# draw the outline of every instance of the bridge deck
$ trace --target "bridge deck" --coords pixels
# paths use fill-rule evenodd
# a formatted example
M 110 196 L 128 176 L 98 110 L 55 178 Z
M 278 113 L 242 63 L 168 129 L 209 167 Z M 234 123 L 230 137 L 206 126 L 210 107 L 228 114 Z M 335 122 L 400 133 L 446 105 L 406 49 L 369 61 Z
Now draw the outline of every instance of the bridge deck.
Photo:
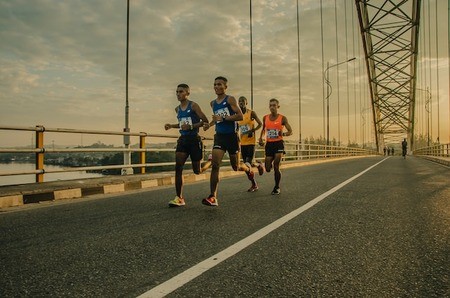
M 235 296 L 255 297 L 284 296 L 397 296 L 443 297 L 449 294 L 450 185 L 450 171 L 447 167 L 418 158 L 385 157 L 370 157 L 284 169 L 281 196 L 271 196 L 273 173 L 257 177 L 261 189 L 255 193 L 247 193 L 248 182 L 243 175 L 222 180 L 219 189 L 219 207 L 213 208 L 201 205 L 200 201 L 209 191 L 208 181 L 187 184 L 184 191 L 188 206 L 182 208 L 168 208 L 167 203 L 173 196 L 173 186 L 93 197 L 68 203 L 32 204 L 0 213 L 0 288 L 3 297 L 16 296 L 117 296 L 134 297 L 145 293 L 149 297 L 157 297 L 170 293 L 171 297 L 212 297 Z

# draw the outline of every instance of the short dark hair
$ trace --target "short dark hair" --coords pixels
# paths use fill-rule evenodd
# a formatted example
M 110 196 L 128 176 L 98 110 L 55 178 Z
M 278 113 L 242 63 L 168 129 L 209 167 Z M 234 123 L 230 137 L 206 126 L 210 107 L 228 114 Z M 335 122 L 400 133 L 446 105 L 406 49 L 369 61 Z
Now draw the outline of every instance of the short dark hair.
M 227 78 L 226 78 L 223 76 L 219 76 L 214 79 L 216 80 L 221 80 L 225 82 L 226 84 L 228 82 Z
M 246 102 L 244 103 L 248 103 L 248 101 L 246 97 L 244 96 L 240 96 L 238 100 L 244 99 L 243 100 Z
M 279 104 L 279 100 L 275 98 L 273 98 L 269 100 L 269 104 L 271 102 L 276 102 L 278 106 Z
M 184 88 L 189 90 L 190 89 L 189 85 L 185 84 L 186 83 L 182 83 L 178 85 L 177 88 L 179 87 Z

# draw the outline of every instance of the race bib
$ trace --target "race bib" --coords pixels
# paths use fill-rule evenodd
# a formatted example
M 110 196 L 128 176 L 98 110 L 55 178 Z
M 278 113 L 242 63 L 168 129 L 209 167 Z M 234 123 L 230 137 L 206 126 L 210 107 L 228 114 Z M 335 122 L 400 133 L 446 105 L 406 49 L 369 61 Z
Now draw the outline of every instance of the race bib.
M 215 111 L 215 115 L 218 115 L 222 117 L 230 116 L 230 113 L 228 108 L 226 107 L 224 108 L 222 108 Z
M 179 119 L 179 127 L 181 128 L 183 124 L 191 125 L 193 124 L 192 122 L 192 118 L 190 117 L 183 117 Z
M 247 124 L 243 125 L 241 125 L 239 126 L 240 132 L 241 134 L 245 134 L 249 132 L 251 129 L 249 125 Z
M 267 138 L 270 139 L 275 139 L 279 137 L 279 130 L 277 129 L 271 129 L 267 130 Z

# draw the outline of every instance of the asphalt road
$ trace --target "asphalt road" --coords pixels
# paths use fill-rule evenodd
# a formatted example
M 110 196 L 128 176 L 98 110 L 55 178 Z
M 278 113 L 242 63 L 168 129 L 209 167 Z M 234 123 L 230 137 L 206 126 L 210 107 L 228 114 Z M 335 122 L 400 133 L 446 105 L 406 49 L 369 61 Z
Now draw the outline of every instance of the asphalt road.
M 187 203 L 184 208 L 168 208 L 166 203 L 174 197 L 174 186 L 147 191 L 137 191 L 120 196 L 100 195 L 91 198 L 26 207 L 0 213 L 0 297 L 135 297 L 145 293 L 167 281 L 174 288 L 167 297 L 402 297 L 450 297 L 450 171 L 448 167 L 417 158 L 385 157 L 370 157 L 282 170 L 281 196 L 272 196 L 273 172 L 257 178 L 261 189 L 255 193 L 246 193 L 249 183 L 244 175 L 221 180 L 219 187 L 219 208 L 202 206 L 201 199 L 209 194 L 209 182 L 201 182 L 185 186 L 184 193 Z M 203 274 L 189 278 L 183 282 L 172 281 L 173 277 L 208 259 L 289 214 L 302 209 L 299 213 L 256 241 L 246 243 L 242 249 L 205 269 Z M 326 192 L 381 161 L 378 165 L 326 196 Z

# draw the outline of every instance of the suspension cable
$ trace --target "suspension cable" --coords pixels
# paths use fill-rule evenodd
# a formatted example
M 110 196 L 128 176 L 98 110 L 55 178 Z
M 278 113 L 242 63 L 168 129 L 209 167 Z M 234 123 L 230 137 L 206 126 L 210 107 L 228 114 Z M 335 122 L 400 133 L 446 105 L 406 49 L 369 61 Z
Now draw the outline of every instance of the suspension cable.
M 321 52 L 322 58 L 321 56 L 322 64 L 321 76 L 322 78 L 322 94 L 323 92 L 322 101 L 322 118 L 323 126 L 322 124 L 323 130 L 323 136 L 325 137 L 325 89 L 325 85 L 323 77 L 323 74 L 325 70 L 324 63 L 324 45 L 323 26 L 323 9 L 322 0 L 320 0 L 320 9 L 321 29 Z
M 299 122 L 298 126 L 299 132 L 299 143 L 302 143 L 302 124 L 301 95 L 301 65 L 300 44 L 300 36 L 299 15 L 299 9 L 298 0 L 296 1 L 297 7 L 297 51 L 298 57 L 297 55 L 298 61 L 298 100 L 299 108 L 298 106 Z
M 429 73 L 430 91 L 431 93 L 432 85 L 432 80 L 431 59 L 431 15 L 430 10 L 431 12 L 430 5 L 430 1 L 428 0 L 427 13 L 428 11 L 428 50 L 429 48 L 428 55 L 428 67 Z M 432 98 L 430 95 L 429 101 L 431 125 L 430 126 L 430 137 L 432 143 L 433 141 L 433 111 Z
M 439 53 L 438 46 L 439 48 L 438 22 L 439 24 L 438 17 L 438 7 L 437 0 L 435 2 L 435 29 L 436 59 L 436 74 L 437 102 L 437 121 L 438 125 L 437 130 L 438 137 L 437 138 L 439 144 L 440 142 L 440 90 L 439 77 L 440 79 L 439 72 Z
M 357 123 L 356 98 L 357 98 L 356 94 L 356 69 L 357 65 L 355 64 L 353 68 L 353 83 L 354 103 L 354 140 L 357 144 Z M 352 47 L 352 56 L 354 57 L 356 56 L 355 45 L 355 25 L 356 27 L 355 21 L 354 14 L 355 16 L 356 11 L 352 13 L 352 40 L 353 38 Z M 358 58 L 360 58 L 359 55 Z M 359 61 L 358 64 L 359 66 Z
M 340 79 L 339 70 L 339 65 L 336 66 L 337 86 L 337 108 L 338 128 L 338 145 L 340 146 L 341 142 L 340 133 L 340 83 L 339 77 Z M 335 28 L 335 39 L 336 59 L 336 63 L 339 63 L 339 53 L 338 32 L 338 28 L 337 7 L 337 0 L 335 0 L 334 3 Z
M 350 145 L 350 106 L 349 85 L 349 66 L 347 62 L 346 65 L 346 84 L 347 104 L 347 146 Z M 347 1 L 344 1 L 344 9 L 345 29 L 345 47 L 346 55 L 347 59 L 349 57 L 348 52 L 348 36 L 347 32 L 348 28 L 347 19 Z

